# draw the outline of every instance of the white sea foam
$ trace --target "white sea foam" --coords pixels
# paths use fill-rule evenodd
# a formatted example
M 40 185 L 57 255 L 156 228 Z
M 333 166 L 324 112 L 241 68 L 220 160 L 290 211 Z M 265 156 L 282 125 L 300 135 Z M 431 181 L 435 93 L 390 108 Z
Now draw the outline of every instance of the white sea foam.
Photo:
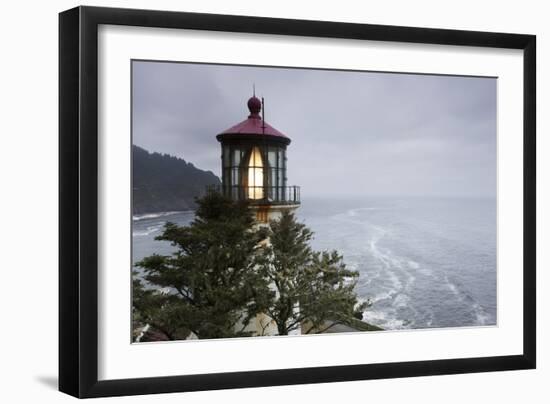
M 426 325 L 427 327 L 431 327 L 434 321 L 434 315 L 433 311 L 430 311 L 429 315 L 429 319 L 426 321 Z
M 460 296 L 460 293 L 456 285 L 449 281 L 448 277 L 445 277 L 445 286 L 456 296 Z
M 372 303 L 376 303 L 380 301 L 388 299 L 392 299 L 394 292 L 390 291 L 385 291 L 375 295 L 375 296 L 371 301 Z
M 411 269 L 404 269 L 403 267 L 402 271 L 407 278 L 407 281 L 404 288 L 406 290 L 410 290 L 413 286 L 416 280 L 416 277 L 410 272 L 412 272 Z
M 371 211 L 384 210 L 389 209 L 386 207 L 363 207 L 359 208 L 356 208 L 348 210 L 347 213 L 350 216 L 355 216 L 359 213 L 365 211 Z
M 418 272 L 422 274 L 422 275 L 429 276 L 433 276 L 433 271 L 431 269 L 425 268 L 420 268 Z
M 403 271 L 403 264 L 404 260 L 396 256 L 388 249 L 380 249 L 377 244 L 380 237 L 373 237 L 370 242 L 370 250 L 374 258 L 381 262 L 385 269 L 384 273 L 385 275 L 392 285 L 394 290 L 402 290 L 404 287 L 402 281 L 397 274 L 395 270 L 402 270 L 408 279 L 406 287 L 410 287 L 416 278 L 408 271 Z
M 409 260 L 408 263 L 409 267 L 413 269 L 418 269 L 420 268 L 420 264 L 412 260 Z
M 395 290 L 399 290 L 403 289 L 403 285 L 401 281 L 395 272 L 388 270 L 387 273 L 389 279 L 394 289 Z
M 139 221 L 149 219 L 153 219 L 172 215 L 185 212 L 186 211 L 171 211 L 169 212 L 165 212 L 151 213 L 134 215 L 132 219 L 134 220 L 132 221 Z
M 363 320 L 371 324 L 379 326 L 386 330 L 392 330 L 403 329 L 407 328 L 405 325 L 405 321 L 398 319 L 393 315 L 389 315 L 388 313 L 380 311 L 376 311 L 368 309 L 363 314 Z
M 478 325 L 485 325 L 489 322 L 490 317 L 485 311 L 478 303 L 474 303 L 472 306 L 473 310 L 474 310 L 474 314 L 476 318 L 476 321 Z
M 460 291 L 457 286 L 453 283 L 449 281 L 448 277 L 445 277 L 446 285 L 449 290 L 457 297 L 459 301 L 469 303 L 471 304 L 471 309 L 476 320 L 476 325 L 485 325 L 490 321 L 490 316 L 480 304 L 472 297 L 468 294 Z
M 132 234 L 134 237 L 147 236 L 154 233 L 159 231 L 162 227 L 162 225 L 157 225 L 155 226 L 149 226 L 145 229 L 132 231 L 134 232 Z
M 396 307 L 405 307 L 409 306 L 410 301 L 410 297 L 408 295 L 400 293 L 395 298 L 393 304 Z

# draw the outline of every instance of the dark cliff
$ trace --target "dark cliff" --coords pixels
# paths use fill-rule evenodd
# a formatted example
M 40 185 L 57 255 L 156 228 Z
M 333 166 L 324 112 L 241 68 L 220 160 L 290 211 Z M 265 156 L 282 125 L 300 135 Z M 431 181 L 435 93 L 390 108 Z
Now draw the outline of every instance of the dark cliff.
M 166 211 L 176 211 L 192 209 L 195 207 L 194 199 L 198 196 L 202 195 L 208 186 L 221 184 L 219 178 L 211 172 L 198 169 L 192 164 L 182 159 L 165 154 L 153 153 L 134 145 L 132 149 L 133 169 L 133 214 L 137 214 Z

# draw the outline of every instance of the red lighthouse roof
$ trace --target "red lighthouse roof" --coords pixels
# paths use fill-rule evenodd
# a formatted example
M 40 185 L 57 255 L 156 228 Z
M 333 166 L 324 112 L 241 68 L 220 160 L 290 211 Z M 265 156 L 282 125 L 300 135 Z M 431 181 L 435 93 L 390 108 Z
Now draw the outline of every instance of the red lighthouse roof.
M 231 127 L 220 133 L 217 137 L 219 139 L 228 135 L 262 135 L 270 137 L 275 137 L 285 141 L 286 144 L 290 143 L 290 139 L 286 135 L 274 128 L 262 119 L 260 113 L 262 106 L 262 102 L 257 97 L 253 96 L 248 100 L 247 104 L 250 114 L 247 119 Z

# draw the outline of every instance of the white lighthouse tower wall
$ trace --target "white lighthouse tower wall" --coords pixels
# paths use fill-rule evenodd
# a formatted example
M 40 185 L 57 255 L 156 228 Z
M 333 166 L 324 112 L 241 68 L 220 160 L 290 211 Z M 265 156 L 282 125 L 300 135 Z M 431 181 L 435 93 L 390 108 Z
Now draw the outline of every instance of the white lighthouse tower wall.
M 269 226 L 270 221 L 278 220 L 280 219 L 284 211 L 293 212 L 300 206 L 298 205 L 268 205 L 266 206 L 253 206 L 251 209 L 255 217 L 258 226 Z M 255 336 L 269 336 L 278 335 L 278 329 L 271 317 L 264 313 L 259 313 L 249 323 L 245 328 L 245 331 L 250 332 Z M 270 242 L 269 237 L 259 244 L 263 247 L 268 246 Z M 300 334 L 299 328 L 295 333 Z

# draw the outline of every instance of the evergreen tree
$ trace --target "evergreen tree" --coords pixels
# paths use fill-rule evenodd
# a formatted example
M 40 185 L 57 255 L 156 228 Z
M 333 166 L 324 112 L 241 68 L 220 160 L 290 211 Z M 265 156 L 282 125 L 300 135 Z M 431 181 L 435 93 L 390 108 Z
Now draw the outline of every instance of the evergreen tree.
M 275 323 L 280 336 L 302 327 L 302 333 L 321 333 L 338 324 L 346 324 L 360 330 L 374 330 L 378 328 L 359 321 L 367 303 L 360 304 L 354 291 L 359 273 L 346 269 L 342 256 L 335 252 L 314 252 L 309 245 L 313 234 L 304 224 L 297 222 L 293 214 L 284 213 L 280 220 L 272 221 L 268 227 L 260 228 L 256 226 L 247 204 L 233 201 L 215 192 L 210 192 L 199 200 L 195 220 L 188 226 L 181 227 L 168 222 L 158 240 L 170 241 L 178 249 L 170 256 L 152 255 L 135 264 L 143 269 L 141 280 L 136 271 L 133 284 L 133 320 L 136 331 L 147 323 L 149 338 L 171 340 L 185 339 L 192 333 L 199 338 L 222 338 L 251 335 L 244 328 L 257 313 L 266 313 Z
M 266 235 L 254 228 L 254 221 L 246 203 L 232 201 L 216 192 L 208 192 L 206 196 L 197 200 L 198 207 L 194 221 L 188 226 L 181 227 L 167 222 L 162 233 L 157 239 L 171 242 L 178 250 L 170 256 L 152 255 L 137 263 L 143 270 L 145 284 L 137 279 L 134 283 L 133 306 L 135 319 L 142 324 L 148 324 L 168 339 L 184 339 L 192 332 L 200 339 L 242 336 L 248 335 L 244 329 L 249 320 L 260 311 L 257 301 L 264 301 L 266 297 L 257 295 L 265 293 L 267 286 L 254 268 L 254 259 L 259 243 Z
M 359 303 L 354 290 L 358 276 L 358 272 L 347 270 L 342 258 L 336 251 L 328 252 L 313 252 L 309 245 L 313 233 L 303 224 L 297 222 L 293 214 L 285 212 L 279 220 L 271 222 L 268 230 L 269 242 L 256 261 L 259 272 L 272 286 L 275 293 L 264 295 L 264 299 L 260 304 L 264 310 L 276 323 L 279 335 L 285 335 L 302 326 L 302 333 L 317 333 L 326 331 L 337 324 L 352 325 L 362 318 L 362 312 L 369 303 Z

